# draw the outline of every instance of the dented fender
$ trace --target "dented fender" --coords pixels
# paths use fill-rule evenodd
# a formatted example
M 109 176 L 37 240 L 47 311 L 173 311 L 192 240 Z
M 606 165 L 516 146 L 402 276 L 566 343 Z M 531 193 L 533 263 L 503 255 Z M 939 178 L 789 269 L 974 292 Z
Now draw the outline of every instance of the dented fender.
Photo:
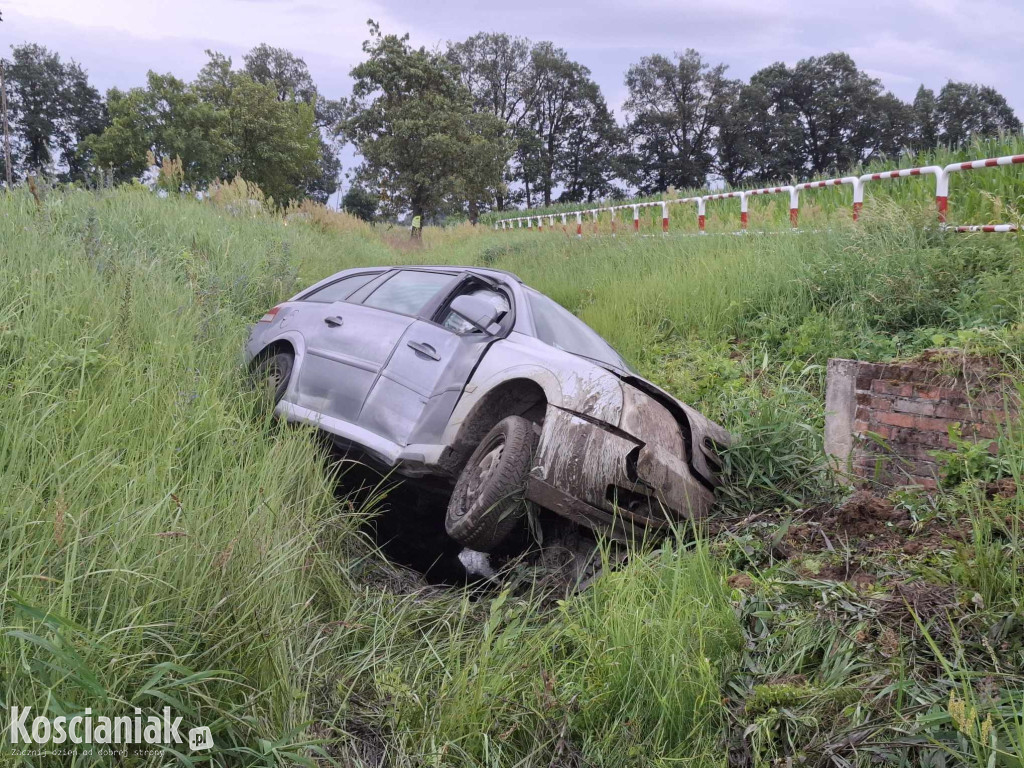
M 590 362 L 551 347 L 531 337 L 513 332 L 509 337 L 495 342 L 488 350 L 467 383 L 462 396 L 456 406 L 443 436 L 443 443 L 450 445 L 455 442 L 463 426 L 487 395 L 503 385 L 515 381 L 528 381 L 542 388 L 548 406 L 584 415 L 609 424 L 617 424 L 621 416 L 623 399 L 623 385 L 616 376 Z
M 618 426 L 549 405 L 544 421 L 527 495 L 532 500 L 551 509 L 552 488 L 579 501 L 576 505 L 560 503 L 552 510 L 578 520 L 588 509 L 591 528 L 606 529 L 609 516 L 646 527 L 658 528 L 677 520 L 702 518 L 711 508 L 713 496 L 708 487 L 697 479 L 690 470 L 680 427 L 665 407 L 641 393 L 630 394 L 628 385 Z

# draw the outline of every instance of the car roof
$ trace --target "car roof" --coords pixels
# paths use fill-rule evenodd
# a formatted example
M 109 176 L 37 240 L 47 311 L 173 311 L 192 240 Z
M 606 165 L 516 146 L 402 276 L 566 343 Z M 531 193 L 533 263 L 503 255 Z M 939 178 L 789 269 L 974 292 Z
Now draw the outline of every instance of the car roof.
M 516 282 L 522 284 L 523 280 L 513 273 L 503 270 L 473 266 L 438 264 L 432 265 L 401 265 L 381 266 L 365 268 L 348 268 L 344 272 L 354 271 L 375 272 L 383 272 L 393 270 L 420 270 L 450 272 L 470 271 L 492 276 L 510 278 Z

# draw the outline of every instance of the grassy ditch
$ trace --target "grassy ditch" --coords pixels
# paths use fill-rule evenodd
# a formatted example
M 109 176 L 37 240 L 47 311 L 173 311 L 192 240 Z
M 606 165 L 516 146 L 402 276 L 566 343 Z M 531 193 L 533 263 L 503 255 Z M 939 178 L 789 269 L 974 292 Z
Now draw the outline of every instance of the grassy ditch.
M 155 711 L 169 703 L 192 724 L 211 725 L 217 765 L 564 765 L 769 764 L 787 757 L 860 763 L 1017 765 L 1024 749 L 1020 531 L 1024 453 L 1020 430 L 1005 424 L 999 460 L 970 451 L 949 458 L 962 482 L 932 498 L 896 493 L 858 525 L 822 460 L 823 364 L 832 356 L 886 359 L 944 345 L 1001 358 L 1019 378 L 1024 340 L 1024 253 L 1017 237 L 943 235 L 930 226 L 926 201 L 874 203 L 856 228 L 839 218 L 822 233 L 731 238 L 568 238 L 559 233 L 501 233 L 465 226 L 425 233 L 424 243 L 307 207 L 283 218 L 250 208 L 155 197 L 143 189 L 49 192 L 39 205 L 21 193 L 0 198 L 0 335 L 0 498 L 3 502 L 0 670 L 4 706 L 32 706 L 36 713 Z M 350 495 L 345 464 L 334 464 L 309 432 L 276 424 L 246 385 L 239 352 L 248 323 L 302 286 L 349 265 L 422 262 L 478 264 L 510 269 L 587 320 L 648 375 L 740 436 L 728 457 L 732 481 L 709 528 L 607 576 L 581 597 L 553 604 L 542 594 L 438 589 L 387 562 L 361 531 L 361 523 L 389 501 L 386 492 Z M 74 765 L 190 763 L 188 752 L 117 757 L 79 755 Z M 44 755 L 34 765 L 67 764 Z

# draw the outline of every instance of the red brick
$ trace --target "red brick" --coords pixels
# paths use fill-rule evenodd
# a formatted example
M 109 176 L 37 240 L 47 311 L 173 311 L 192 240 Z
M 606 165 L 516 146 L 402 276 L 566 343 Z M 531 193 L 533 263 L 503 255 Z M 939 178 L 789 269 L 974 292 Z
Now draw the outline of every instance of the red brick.
M 885 463 L 869 457 L 859 458 L 855 463 L 854 468 L 857 475 L 870 479 L 877 475 L 882 474 L 885 470 Z
M 871 392 L 879 394 L 897 394 L 897 388 L 890 385 L 890 383 L 881 379 L 876 379 L 871 382 Z
M 940 388 L 936 386 L 928 386 L 920 385 L 915 388 L 914 394 L 918 397 L 931 400 L 938 400 L 941 399 Z
M 986 409 L 980 412 L 981 420 L 987 423 L 1001 425 L 1005 425 L 1009 423 L 1010 419 L 1010 415 L 1006 410 Z
M 992 392 L 973 394 L 971 401 L 984 408 L 1004 408 L 1008 404 L 1013 408 L 1019 407 L 1019 403 L 1014 393 L 1007 391 L 996 391 Z
M 914 419 L 913 427 L 921 431 L 932 432 L 948 433 L 949 427 L 951 422 L 945 419 L 935 418 L 924 416 L 919 416 Z
M 878 423 L 871 423 L 866 431 L 871 433 L 878 438 L 888 440 L 891 438 L 892 432 L 891 427 Z
M 971 437 L 977 439 L 987 439 L 991 440 L 997 438 L 999 431 L 994 425 L 984 424 L 965 424 L 962 428 L 962 434 L 966 437 Z
M 853 424 L 853 431 L 856 433 L 862 433 L 868 430 L 870 425 L 867 420 L 856 419 Z
M 941 382 L 948 379 L 938 374 L 934 369 L 928 368 L 917 368 L 909 367 L 904 374 L 904 380 L 921 385 L 937 385 Z
M 929 446 L 938 449 L 948 449 L 952 446 L 947 433 L 939 432 L 932 432 L 909 430 L 905 430 L 901 435 L 900 442 L 909 444 Z
M 941 386 L 934 389 L 939 393 L 939 398 L 952 404 L 966 404 L 968 400 L 965 390 L 958 388 L 954 388 Z
M 892 410 L 899 412 L 930 416 L 936 415 L 936 404 L 934 401 L 908 398 L 897 398 L 892 404 Z
M 870 405 L 872 397 L 871 392 L 857 392 L 855 397 L 857 405 L 861 405 L 866 406 Z
M 924 445 L 907 444 L 900 446 L 899 450 L 901 454 L 909 458 L 924 460 L 935 462 L 936 458 L 933 454 L 937 451 L 943 451 L 943 448 L 936 448 Z
M 880 395 L 872 395 L 870 402 L 870 406 L 872 410 L 885 412 L 893 410 L 893 399 L 888 396 Z
M 906 365 L 900 366 L 900 378 L 905 381 L 910 382 L 917 382 L 928 383 L 934 379 L 935 373 L 933 369 L 920 366 Z
M 856 381 L 855 386 L 857 390 L 865 391 L 870 389 L 872 381 L 879 378 L 880 370 L 882 366 L 870 363 L 861 363 L 857 369 Z
M 920 477 L 936 478 L 940 475 L 938 465 L 934 458 L 919 459 L 909 463 L 908 468 L 911 474 Z
M 899 363 L 891 363 L 883 366 L 880 372 L 880 377 L 894 381 L 904 381 L 904 366 Z
M 966 406 L 957 406 L 943 402 L 939 402 L 936 406 L 934 415 L 940 418 L 958 421 L 971 420 L 975 418 L 977 412 Z
M 877 414 L 877 420 L 881 423 L 899 427 L 914 427 L 916 417 L 910 414 L 906 414 L 889 412 L 887 413 L 881 413 Z
M 890 379 L 879 379 L 872 382 L 871 391 L 876 394 L 906 397 L 911 397 L 914 393 L 914 385 Z

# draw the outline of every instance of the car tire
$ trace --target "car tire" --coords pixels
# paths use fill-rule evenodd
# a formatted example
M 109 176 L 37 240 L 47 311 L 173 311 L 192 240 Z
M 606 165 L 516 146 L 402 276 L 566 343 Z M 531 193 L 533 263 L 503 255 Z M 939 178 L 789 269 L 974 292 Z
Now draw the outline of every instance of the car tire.
M 287 389 L 294 366 L 294 355 L 290 352 L 280 351 L 266 356 L 259 360 L 253 371 L 253 381 L 258 390 L 266 393 L 269 400 L 272 395 L 272 401 L 275 406 L 283 397 Z
M 448 506 L 445 524 L 448 535 L 469 549 L 487 553 L 500 545 L 525 517 L 526 503 L 523 496 L 537 441 L 533 423 L 519 416 L 509 416 L 493 427 L 476 448 L 459 477 Z

